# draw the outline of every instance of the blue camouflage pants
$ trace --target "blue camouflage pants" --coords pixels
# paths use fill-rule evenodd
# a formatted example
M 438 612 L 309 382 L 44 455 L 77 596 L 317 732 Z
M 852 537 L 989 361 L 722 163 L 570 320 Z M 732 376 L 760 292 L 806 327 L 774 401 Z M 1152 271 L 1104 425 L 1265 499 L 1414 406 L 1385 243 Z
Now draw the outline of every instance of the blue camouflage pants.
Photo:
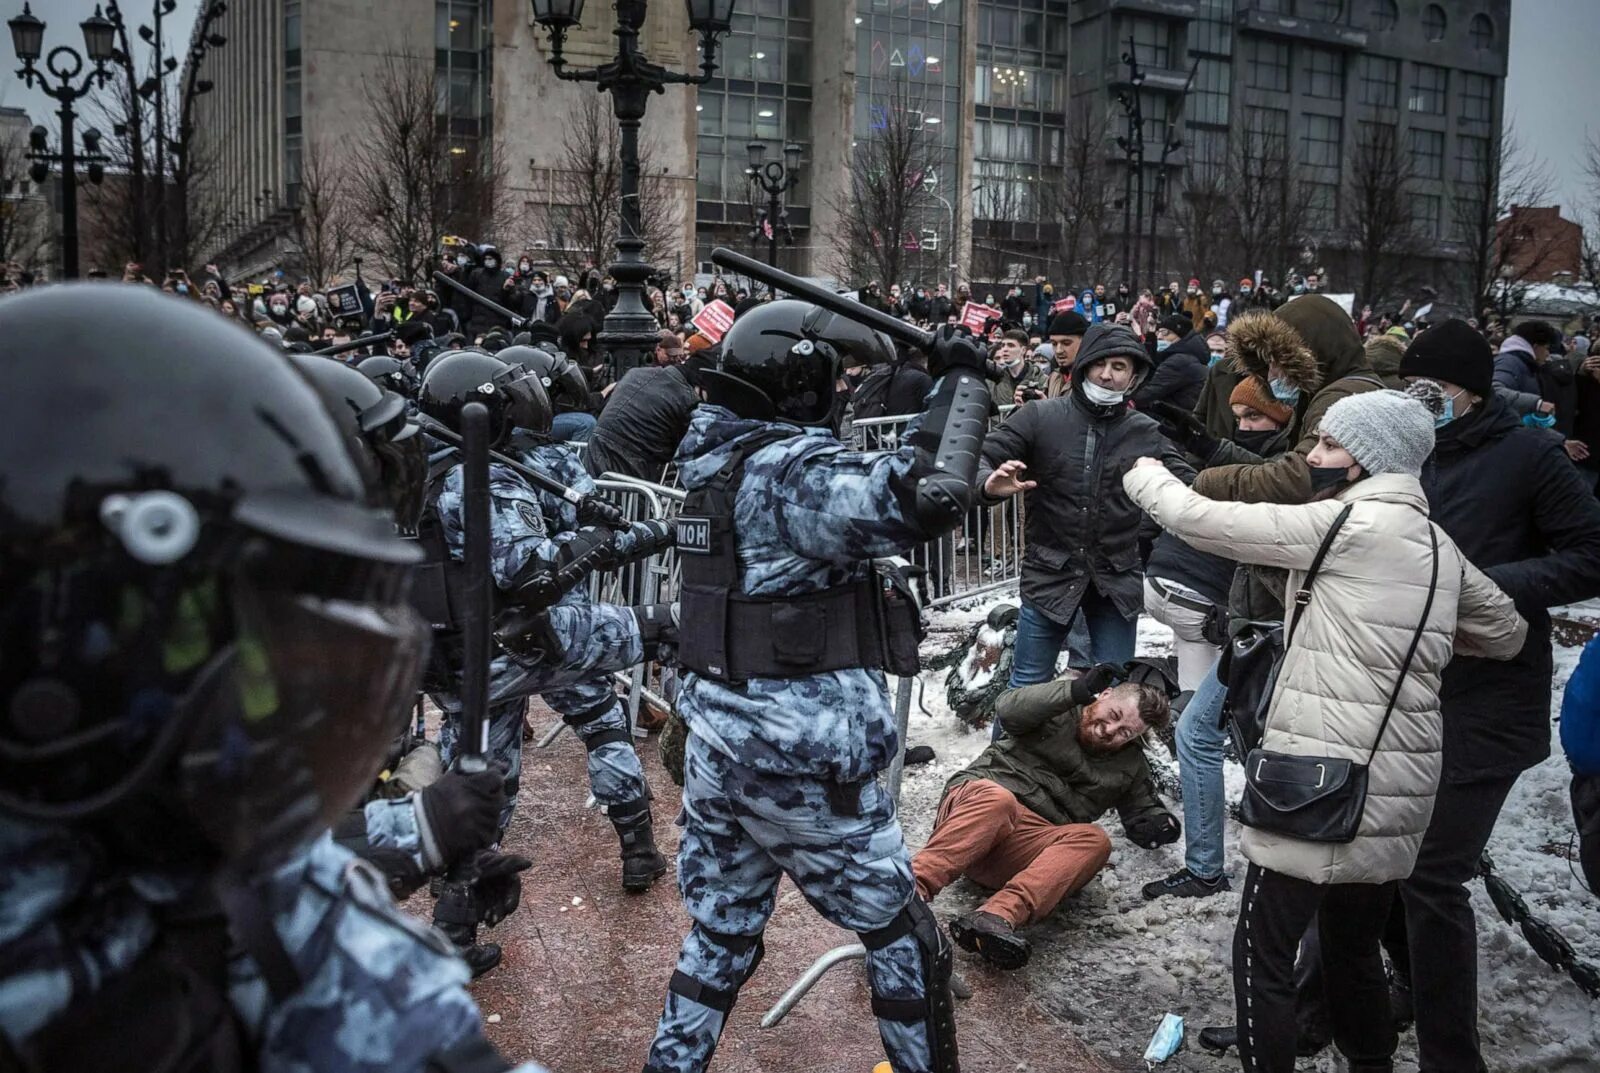
M 629 608 L 603 603 L 575 602 L 550 608 L 551 626 L 562 643 L 561 659 L 524 663 L 502 657 L 496 661 L 490 710 L 490 756 L 507 767 L 513 793 L 502 815 L 502 830 L 509 824 L 521 769 L 522 731 L 527 695 L 538 692 L 573 727 L 586 745 L 603 735 L 606 740 L 588 749 L 587 767 L 591 789 L 599 803 L 611 807 L 644 800 L 646 792 L 642 768 L 627 732 L 625 712 L 606 676 L 632 666 L 644 657 L 636 618 Z M 452 697 L 440 699 L 448 714 L 441 727 L 440 744 L 444 763 L 451 763 L 459 733 L 459 699 Z
M 909 860 L 892 798 L 873 779 L 864 784 L 859 808 L 846 814 L 831 802 L 827 784 L 816 778 L 776 776 L 741 766 L 692 733 L 686 747 L 682 837 L 678 865 L 680 892 L 694 924 L 681 949 L 677 969 L 704 988 L 736 994 L 758 957 L 758 939 L 773 910 L 775 892 L 782 876 L 788 875 L 811 905 L 830 923 L 859 933 L 883 928 L 896 918 L 915 893 Z M 646 1067 L 648 1073 L 697 1073 L 707 1067 L 726 1020 L 726 1013 L 670 990 Z M 910 934 L 869 953 L 866 962 L 875 996 L 916 1001 L 925 995 L 921 952 Z M 932 1059 L 924 1024 L 879 1019 L 880 1035 L 896 1073 L 928 1073 Z

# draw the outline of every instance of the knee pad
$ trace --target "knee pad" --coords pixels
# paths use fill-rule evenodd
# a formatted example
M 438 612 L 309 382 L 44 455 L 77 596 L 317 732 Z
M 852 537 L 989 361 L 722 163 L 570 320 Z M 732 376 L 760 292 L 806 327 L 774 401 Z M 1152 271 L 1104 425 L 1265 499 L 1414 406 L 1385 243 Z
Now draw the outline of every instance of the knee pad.
M 669 991 L 705 1007 L 723 1013 L 725 1021 L 735 1003 L 739 989 L 754 973 L 764 957 L 764 943 L 760 933 L 754 936 L 715 932 L 701 925 L 696 925 L 701 934 L 710 942 L 737 958 L 753 948 L 754 954 L 747 968 L 730 988 L 713 987 L 680 970 L 675 970 L 669 982 Z
M 914 940 L 919 955 L 924 997 L 917 999 L 894 998 L 878 994 L 875 979 L 869 971 L 869 983 L 872 988 L 872 1011 L 879 1019 L 911 1024 L 924 1024 L 930 1050 L 931 1068 L 937 1073 L 959 1073 L 954 1012 L 949 983 L 953 970 L 953 954 L 951 944 L 927 903 L 914 895 L 897 916 L 884 928 L 858 933 L 869 952 L 878 951 L 907 936 Z

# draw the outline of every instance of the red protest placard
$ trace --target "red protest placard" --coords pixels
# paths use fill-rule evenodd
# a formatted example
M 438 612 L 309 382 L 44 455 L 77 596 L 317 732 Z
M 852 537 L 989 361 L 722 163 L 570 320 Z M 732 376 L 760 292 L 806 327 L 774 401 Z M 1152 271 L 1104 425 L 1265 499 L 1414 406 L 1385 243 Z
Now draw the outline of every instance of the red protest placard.
M 716 300 L 706 304 L 691 320 L 698 332 L 714 343 L 718 342 L 733 324 L 735 311 L 724 301 Z
M 961 318 L 961 324 L 965 326 L 975 334 L 981 334 L 989 320 L 1000 316 L 1000 312 L 992 307 L 969 301 L 963 307 Z
M 1069 295 L 1055 302 L 1051 307 L 1051 314 L 1067 311 L 1075 311 L 1077 303 L 1075 296 Z

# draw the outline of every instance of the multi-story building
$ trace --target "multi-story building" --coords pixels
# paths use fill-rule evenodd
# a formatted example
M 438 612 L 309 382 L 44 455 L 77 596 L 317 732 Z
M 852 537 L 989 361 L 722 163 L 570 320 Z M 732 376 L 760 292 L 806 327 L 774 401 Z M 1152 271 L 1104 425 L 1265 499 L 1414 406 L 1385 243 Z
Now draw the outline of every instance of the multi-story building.
M 1086 220 L 1101 233 L 1099 261 L 1114 275 L 1137 247 L 1141 279 L 1269 272 L 1306 264 L 1345 272 L 1372 206 L 1360 203 L 1361 174 L 1383 163 L 1404 170 L 1402 215 L 1409 246 L 1443 259 L 1463 256 L 1466 224 L 1498 152 L 1511 0 L 741 0 L 712 81 L 652 98 L 644 136 L 653 209 L 671 221 L 652 252 L 672 277 L 706 270 L 715 245 L 749 248 L 766 203 L 747 178 L 751 142 L 802 148 L 801 183 L 784 198 L 793 243 L 779 253 L 783 266 L 815 275 L 835 274 L 850 230 L 841 218 L 864 145 L 913 114 L 933 150 L 904 240 L 903 274 L 932 284 L 951 269 L 992 283 L 1044 274 L 1067 284 L 1090 284 L 1079 231 Z M 201 101 L 201 121 L 215 132 L 235 203 L 232 252 L 239 264 L 265 263 L 280 255 L 308 138 L 343 148 L 381 118 L 364 107 L 374 75 L 395 51 L 414 51 L 435 73 L 440 128 L 468 155 L 492 146 L 500 161 L 509 208 L 496 238 L 561 263 L 578 227 L 571 131 L 594 98 L 593 86 L 557 81 L 528 4 L 485 0 L 390 0 L 377 23 L 358 0 L 269 0 L 230 8 L 212 76 L 219 90 Z M 680 5 L 652 3 L 642 42 L 654 60 L 685 69 L 697 59 Z M 1248 257 L 1214 237 L 1222 229 L 1217 210 L 1288 184 L 1294 192 L 1257 207 L 1263 233 L 1246 242 Z M 612 51 L 610 6 L 592 2 L 566 47 L 572 63 L 597 63 Z M 1143 121 L 1142 168 L 1132 169 L 1122 102 L 1137 102 Z M 1137 86 L 1129 79 L 1129 52 L 1140 67 Z

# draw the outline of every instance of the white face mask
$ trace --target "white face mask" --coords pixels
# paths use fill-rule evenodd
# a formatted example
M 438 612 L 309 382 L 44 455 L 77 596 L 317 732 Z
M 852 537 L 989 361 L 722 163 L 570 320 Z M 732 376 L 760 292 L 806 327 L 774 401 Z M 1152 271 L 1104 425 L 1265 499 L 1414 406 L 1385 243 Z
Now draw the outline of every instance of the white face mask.
M 1118 391 L 1102 387 L 1090 380 L 1085 379 L 1082 384 L 1085 397 L 1091 403 L 1098 406 L 1111 406 L 1123 403 L 1127 391 Z

